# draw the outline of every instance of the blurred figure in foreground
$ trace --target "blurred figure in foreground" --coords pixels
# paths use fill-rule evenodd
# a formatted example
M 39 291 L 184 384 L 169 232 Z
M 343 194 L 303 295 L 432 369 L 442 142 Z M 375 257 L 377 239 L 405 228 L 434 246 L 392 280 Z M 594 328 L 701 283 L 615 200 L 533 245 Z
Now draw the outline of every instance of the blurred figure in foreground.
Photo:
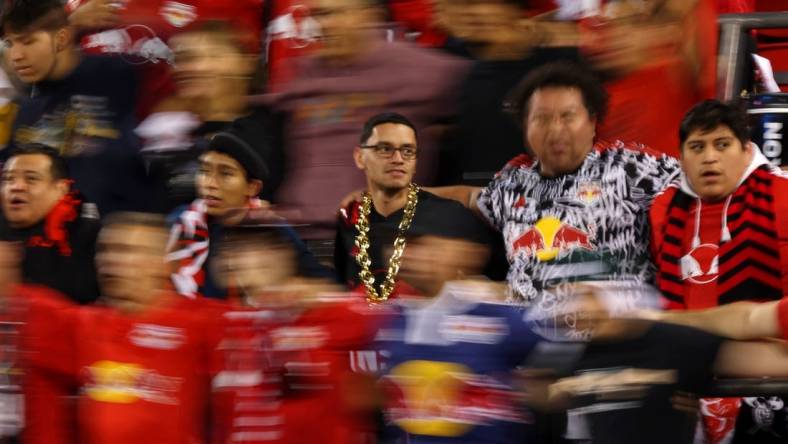
M 543 64 L 560 60 L 580 61 L 578 48 L 554 47 L 549 32 L 542 28 L 544 23 L 525 17 L 534 2 L 518 0 L 439 0 L 438 15 L 454 36 L 462 40 L 475 59 L 470 71 L 459 88 L 459 106 L 457 124 L 448 132 L 442 145 L 440 166 L 441 184 L 461 184 L 483 186 L 511 159 L 527 149 L 519 123 L 508 114 L 504 106 L 508 95 L 528 72 Z
M 139 144 L 133 133 L 135 119 L 133 114 L 136 97 L 136 80 L 132 69 L 122 61 L 108 57 L 82 55 L 76 44 L 74 30 L 69 25 L 62 2 L 58 0 L 13 0 L 4 7 L 1 24 L 7 47 L 4 55 L 17 76 L 32 88 L 31 96 L 21 102 L 9 148 L 0 153 L 3 161 L 17 144 L 38 143 L 53 147 L 65 158 L 74 184 L 90 202 L 95 203 L 102 215 L 118 210 L 145 210 L 149 200 L 147 178 L 138 152 Z
M 281 152 L 273 152 L 272 148 L 281 148 L 281 143 L 273 141 L 274 128 L 269 113 L 263 108 L 257 108 L 249 115 L 247 100 L 259 62 L 259 56 L 253 53 L 249 43 L 239 31 L 228 24 L 219 22 L 199 22 L 173 36 L 170 42 L 174 55 L 173 77 L 175 81 L 175 94 L 163 100 L 150 115 L 134 130 L 145 140 L 142 151 L 158 192 L 154 204 L 157 211 L 168 212 L 180 205 L 191 202 L 195 196 L 194 180 L 198 165 L 197 159 L 210 136 L 231 126 L 242 126 L 249 135 L 249 143 L 260 153 L 270 166 L 268 178 L 263 193 L 270 197 L 281 179 L 283 158 Z
M 362 301 L 355 297 L 339 293 L 332 283 L 306 279 L 298 274 L 297 253 L 279 221 L 260 226 L 258 220 L 245 221 L 227 230 L 216 262 L 225 285 L 237 288 L 241 294 L 241 306 L 225 314 L 228 324 L 226 337 L 219 349 L 221 368 L 214 381 L 219 419 L 220 442 L 235 443 L 241 435 L 245 443 L 279 442 L 284 443 L 342 443 L 361 442 L 373 432 L 371 411 L 375 401 L 371 377 L 351 370 L 350 351 L 368 347 L 375 335 L 373 319 Z
M 72 188 L 65 160 L 55 149 L 42 145 L 33 144 L 17 146 L 3 167 L 1 191 L 2 197 L 2 218 L 0 222 L 0 240 L 22 242 L 24 251 L 22 262 L 22 278 L 24 282 L 45 285 L 57 290 L 75 302 L 88 303 L 95 301 L 99 295 L 95 266 L 95 244 L 100 226 L 95 205 L 85 201 L 78 191 Z
M 750 140 L 747 114 L 739 105 L 707 100 L 696 105 L 684 117 L 680 130 L 682 176 L 656 198 L 650 211 L 653 259 L 658 269 L 658 285 L 670 309 L 699 309 L 745 300 L 778 300 L 788 295 L 788 197 L 788 178 L 779 172 Z M 740 399 L 702 399 L 707 444 L 724 443 L 727 436 L 733 434 L 737 415 L 741 406 L 742 425 L 736 427 L 737 443 L 748 442 L 766 443 L 786 438 L 771 432 L 785 428 L 780 425 L 785 414 L 775 412 L 776 424 L 765 424 L 749 408 L 758 402 L 756 397 Z
M 527 398 L 535 406 L 549 398 L 553 408 L 568 409 L 567 438 L 609 444 L 638 442 L 647 444 L 692 443 L 697 422 L 697 409 L 690 415 L 673 405 L 679 392 L 703 394 L 715 376 L 745 377 L 784 377 L 788 372 L 788 351 L 783 344 L 772 342 L 743 342 L 731 341 L 693 328 L 638 319 L 636 312 L 644 296 L 627 297 L 626 293 L 649 292 L 647 287 L 614 282 L 606 283 L 590 283 L 573 287 L 572 303 L 566 305 L 564 328 L 581 329 L 589 332 L 589 343 L 562 345 L 553 343 L 546 356 L 527 365 L 560 376 L 548 388 L 540 378 L 528 379 L 524 382 Z M 543 313 L 536 312 L 529 315 L 537 323 Z M 544 318 L 553 323 L 553 313 Z
M 281 87 L 281 92 L 264 98 L 283 118 L 286 159 L 286 167 L 282 186 L 274 199 L 280 204 L 295 207 L 303 213 L 304 221 L 321 225 L 303 234 L 308 239 L 332 239 L 335 233 L 336 205 L 344 195 L 364 185 L 364 176 L 354 165 L 351 153 L 358 136 L 358 129 L 371 116 L 384 111 L 392 111 L 407 115 L 421 133 L 420 167 L 416 175 L 418 182 L 429 184 L 433 178 L 437 156 L 435 137 L 421 131 L 455 114 L 457 86 L 466 67 L 464 61 L 406 43 L 385 41 L 383 29 L 375 29 L 380 23 L 380 8 L 373 0 L 307 0 L 311 15 L 320 25 L 321 35 L 316 53 L 301 60 L 304 65 L 295 80 Z
M 236 225 L 251 213 L 270 213 L 259 197 L 270 170 L 262 155 L 253 145 L 243 127 L 233 127 L 212 136 L 206 150 L 199 157 L 199 169 L 196 180 L 196 189 L 198 196 L 190 205 L 178 208 L 171 217 L 173 221 L 168 247 L 168 261 L 178 264 L 171 277 L 176 290 L 179 294 L 192 298 L 201 296 L 220 299 L 235 298 L 239 296 L 234 287 L 224 288 L 217 283 L 216 271 L 211 265 L 225 228 Z M 291 228 L 281 228 L 287 233 L 299 252 L 299 263 L 304 274 L 311 276 L 334 277 L 333 273 L 320 265 Z
M 216 336 L 221 332 L 219 308 L 207 307 L 205 301 L 193 301 L 180 297 L 167 289 L 167 271 L 164 265 L 164 248 L 167 232 L 162 217 L 138 213 L 117 213 L 106 220 L 99 236 L 96 259 L 103 306 L 78 307 L 49 299 L 45 304 L 32 301 L 23 320 L 30 323 L 25 349 L 26 363 L 25 401 L 29 421 L 24 432 L 34 437 L 30 442 L 67 442 L 77 435 L 80 443 L 136 443 L 150 441 L 172 444 L 208 442 L 205 424 L 210 384 L 208 355 L 216 348 Z M 64 396 L 75 394 L 77 400 L 66 402 Z M 65 419 L 74 417 L 77 424 L 68 424 Z
M 393 312 L 392 318 L 382 327 L 378 336 L 378 345 L 389 360 L 381 383 L 387 400 L 386 417 L 390 422 L 392 438 L 411 442 L 452 443 L 533 442 L 524 441 L 532 419 L 519 402 L 512 388 L 512 372 L 522 363 L 541 339 L 533 332 L 530 324 L 518 308 L 501 304 L 502 291 L 483 282 L 468 281 L 465 277 L 478 274 L 487 255 L 487 249 L 484 245 L 427 231 L 410 233 L 400 275 L 419 291 L 419 296 L 403 294 L 390 307 Z
M 395 113 L 383 113 L 371 117 L 364 125 L 360 140 L 353 153 L 356 166 L 366 174 L 367 189 L 360 202 L 354 202 L 341 211 L 342 216 L 335 244 L 334 260 L 337 273 L 354 291 L 364 294 L 369 302 L 382 302 L 401 293 L 413 292 L 413 288 L 395 274 L 406 246 L 406 239 L 410 230 L 456 236 L 490 245 L 492 239 L 486 226 L 458 202 L 441 198 L 421 189 L 413 181 L 418 159 L 422 149 L 418 146 L 415 126 L 405 117 Z M 390 258 L 385 257 L 391 249 Z

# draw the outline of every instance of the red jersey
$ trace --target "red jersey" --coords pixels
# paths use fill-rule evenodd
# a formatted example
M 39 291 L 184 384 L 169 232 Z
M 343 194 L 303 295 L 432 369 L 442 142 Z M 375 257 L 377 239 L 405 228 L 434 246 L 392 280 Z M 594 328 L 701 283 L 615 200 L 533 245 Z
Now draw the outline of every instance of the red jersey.
M 223 345 L 226 367 L 236 372 L 218 372 L 213 388 L 223 391 L 223 402 L 232 406 L 231 410 L 218 405 L 217 410 L 231 412 L 231 418 L 224 418 L 220 423 L 228 425 L 218 443 L 300 442 L 343 443 L 359 441 L 358 437 L 369 431 L 364 409 L 364 376 L 352 372 L 350 365 L 350 351 L 368 347 L 374 336 L 374 324 L 366 313 L 366 305 L 354 297 L 323 299 L 304 311 L 294 311 L 286 309 L 268 309 L 227 313 L 236 321 L 228 323 L 236 335 L 226 335 Z M 241 343 L 251 347 L 246 354 L 238 350 Z M 234 353 L 227 352 L 233 346 Z M 244 355 L 248 361 L 242 363 Z
M 189 300 L 172 294 L 161 294 L 170 301 L 136 316 L 125 316 L 110 308 L 98 307 L 81 307 L 69 315 L 59 316 L 55 328 L 47 328 L 48 344 L 40 346 L 36 363 L 41 372 L 64 377 L 77 387 L 77 434 L 80 443 L 137 444 L 143 442 L 190 444 L 207 442 L 208 404 L 210 385 L 210 357 L 221 331 L 219 310 L 206 302 Z

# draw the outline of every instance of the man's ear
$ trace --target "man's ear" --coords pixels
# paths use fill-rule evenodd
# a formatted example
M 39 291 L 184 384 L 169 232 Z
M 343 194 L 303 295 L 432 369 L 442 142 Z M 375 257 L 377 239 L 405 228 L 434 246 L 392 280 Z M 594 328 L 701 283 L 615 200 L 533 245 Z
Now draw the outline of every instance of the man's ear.
M 74 38 L 74 30 L 70 27 L 65 27 L 58 30 L 55 34 L 54 38 L 57 52 L 59 52 L 69 47 Z
M 61 198 L 65 196 L 69 193 L 70 189 L 71 181 L 67 179 L 60 179 L 56 181 L 55 186 L 57 190 L 59 195 Z
M 353 156 L 356 167 L 360 170 L 364 171 L 365 169 L 365 165 L 362 158 L 362 151 L 360 147 L 356 146 L 353 151 Z
M 258 179 L 252 179 L 248 181 L 248 197 L 253 198 L 259 196 L 259 195 L 263 188 L 263 182 Z

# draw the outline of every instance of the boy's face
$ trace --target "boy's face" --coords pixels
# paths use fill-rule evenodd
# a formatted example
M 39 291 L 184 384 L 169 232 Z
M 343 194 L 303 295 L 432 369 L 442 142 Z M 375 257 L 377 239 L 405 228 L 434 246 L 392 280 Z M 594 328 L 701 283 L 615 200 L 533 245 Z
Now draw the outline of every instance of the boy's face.
M 46 79 L 54 71 L 56 56 L 58 51 L 57 32 L 40 30 L 25 32 L 6 32 L 4 40 L 6 47 L 5 56 L 9 65 L 21 81 L 28 84 L 34 84 Z
M 741 178 L 751 162 L 754 154 L 749 144 L 743 145 L 727 125 L 721 125 L 710 131 L 693 130 L 683 144 L 681 152 L 681 165 L 693 190 L 703 199 L 709 201 L 718 201 L 724 199 L 738 189 Z

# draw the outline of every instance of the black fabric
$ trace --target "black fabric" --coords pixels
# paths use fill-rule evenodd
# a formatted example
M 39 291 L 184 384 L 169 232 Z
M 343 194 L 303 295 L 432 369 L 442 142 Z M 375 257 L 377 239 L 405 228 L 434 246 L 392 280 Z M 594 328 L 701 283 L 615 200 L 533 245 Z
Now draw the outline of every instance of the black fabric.
M 466 208 L 456 201 L 444 199 L 421 189 L 414 217 L 406 236 L 416 236 L 433 234 L 448 237 L 466 239 L 491 246 L 495 249 L 493 236 L 490 228 L 477 218 Z M 370 212 L 369 253 L 372 263 L 370 268 L 375 276 L 378 285 L 384 280 L 388 264 L 388 260 L 404 210 L 399 210 L 386 217 L 379 214 L 374 209 Z M 351 214 L 352 222 L 345 220 L 340 222 L 336 238 L 334 261 L 338 276 L 351 287 L 359 285 L 358 276 L 360 269 L 355 259 L 355 238 L 357 234 L 354 226 L 356 218 Z M 355 213 L 359 205 L 353 204 L 351 212 Z
M 284 157 L 278 124 L 275 117 L 266 107 L 256 107 L 247 115 L 239 118 L 232 122 L 220 121 L 212 121 L 204 122 L 191 133 L 193 145 L 183 150 L 145 153 L 146 161 L 155 192 L 152 199 L 152 211 L 168 214 L 180 206 L 189 204 L 196 199 L 196 177 L 199 167 L 198 160 L 200 155 L 205 152 L 212 137 L 217 133 L 233 128 L 243 133 L 243 138 L 246 142 L 262 160 L 266 169 L 266 176 L 260 198 L 270 201 L 282 180 L 284 169 Z
M 586 386 L 592 393 L 578 401 L 577 408 L 586 409 L 593 443 L 614 444 L 618 443 L 669 444 L 691 443 L 698 417 L 673 409 L 670 399 L 676 391 L 701 393 L 712 377 L 712 368 L 723 339 L 719 337 L 692 328 L 668 324 L 656 323 L 647 327 L 644 333 L 636 337 L 625 340 L 590 343 L 578 364 L 576 375 L 585 372 L 601 372 L 610 373 L 626 369 L 647 370 L 676 370 L 676 380 L 672 383 L 646 384 L 646 391 L 612 392 L 602 393 Z M 628 403 L 636 403 L 638 407 L 604 410 L 615 406 L 634 405 Z
M 22 263 L 22 278 L 24 283 L 43 285 L 59 291 L 73 301 L 83 304 L 94 302 L 99 296 L 95 264 L 95 246 L 100 226 L 99 220 L 92 215 L 90 211 L 83 211 L 83 205 L 75 207 L 77 218 L 63 225 L 67 233 L 67 242 L 71 254 L 64 254 L 58 244 L 44 246 L 42 241 L 33 246 L 31 240 L 35 237 L 45 239 L 49 237 L 45 231 L 46 220 L 29 228 L 17 229 L 10 227 L 4 217 L 0 216 L 0 240 L 22 243 L 24 250 L 24 257 Z
M 0 157 L 4 161 L 15 146 L 26 143 L 41 143 L 58 149 L 67 161 L 70 176 L 75 182 L 75 188 L 80 190 L 90 202 L 96 203 L 102 216 L 114 211 L 147 211 L 151 189 L 139 151 L 140 143 L 133 130 L 136 126 L 135 109 L 137 79 L 132 67 L 122 59 L 105 56 L 84 56 L 78 66 L 66 77 L 57 81 L 47 81 L 36 84 L 30 97 L 21 102 L 9 148 L 0 153 Z
M 483 187 L 510 159 L 522 154 L 525 146 L 522 129 L 512 116 L 507 115 L 504 110 L 504 102 L 509 94 L 526 74 L 539 66 L 549 62 L 563 59 L 577 61 L 580 57 L 576 48 L 536 48 L 523 60 L 509 61 L 476 61 L 460 90 L 460 109 L 456 129 L 442 142 L 439 179 L 442 184 L 452 185 L 458 183 Z

